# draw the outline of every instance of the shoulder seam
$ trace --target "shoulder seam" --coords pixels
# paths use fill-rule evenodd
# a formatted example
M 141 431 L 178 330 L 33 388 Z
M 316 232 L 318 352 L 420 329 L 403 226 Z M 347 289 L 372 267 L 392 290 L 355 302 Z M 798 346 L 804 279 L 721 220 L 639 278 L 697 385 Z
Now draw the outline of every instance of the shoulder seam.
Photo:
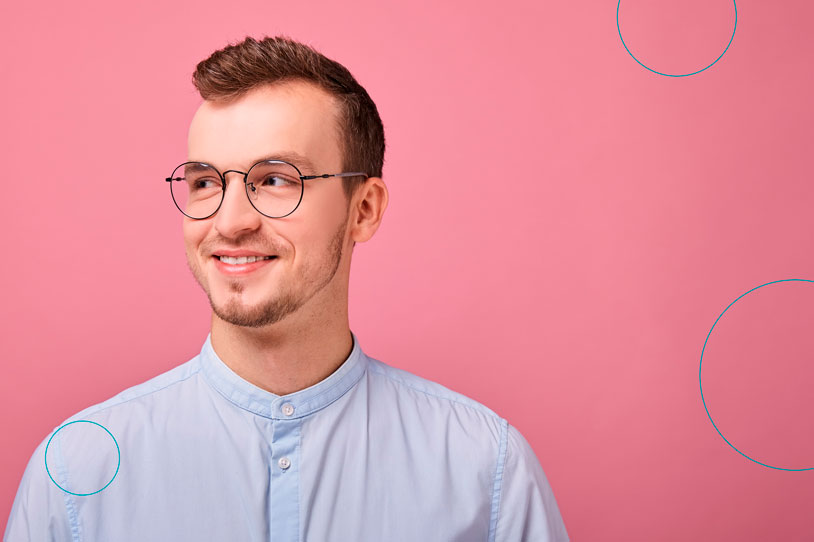
M 75 503 L 72 493 L 64 492 L 63 498 L 71 532 L 71 537 L 73 542 L 81 542 L 81 531 Z M 57 447 L 57 453 L 59 473 L 56 475 L 62 480 L 68 481 L 68 474 L 65 465 L 65 461 L 61 453 L 61 447 Z M 46 458 L 46 470 L 47 468 L 47 456 Z
M 376 365 L 369 363 L 367 368 L 371 368 L 373 372 L 406 387 L 422 393 L 431 397 L 456 403 L 482 414 L 486 414 L 498 421 L 503 420 L 497 413 L 485 405 L 478 403 L 479 406 L 472 405 L 454 398 L 437 395 L 428 390 L 418 388 L 383 371 L 378 368 L 372 369 Z M 470 398 L 471 402 L 475 400 Z
M 496 463 L 496 469 L 494 481 L 492 503 L 488 542 L 495 542 L 496 530 L 501 501 L 501 493 L 504 469 L 506 460 L 507 452 L 508 428 L 509 425 L 507 419 L 501 419 L 501 429 L 500 446 L 498 456 Z
M 194 376 L 200 372 L 200 364 L 198 367 L 189 374 L 182 378 L 171 382 L 159 388 L 150 390 L 129 398 L 83 414 L 84 415 L 90 415 L 99 413 L 116 406 L 122 405 L 129 402 L 163 390 L 175 385 L 181 383 Z M 75 416 L 84 412 L 84 410 L 75 414 L 67 419 L 69 420 Z M 145 381 L 143 383 L 134 385 L 134 387 L 146 383 Z M 189 363 L 195 359 L 194 359 L 184 363 Z M 177 366 L 173 369 L 180 367 L 181 366 Z

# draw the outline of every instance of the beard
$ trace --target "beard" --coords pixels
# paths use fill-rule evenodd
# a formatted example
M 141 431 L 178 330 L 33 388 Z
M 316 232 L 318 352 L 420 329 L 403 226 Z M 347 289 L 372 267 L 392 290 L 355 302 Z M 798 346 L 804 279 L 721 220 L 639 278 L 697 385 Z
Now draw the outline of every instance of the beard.
M 282 274 L 275 292 L 270 291 L 255 305 L 247 305 L 241 298 L 241 294 L 248 288 L 244 280 L 226 281 L 228 299 L 219 305 L 214 302 L 202 270 L 195 262 L 194 255 L 187 254 L 187 264 L 194 277 L 204 290 L 214 313 L 222 320 L 236 326 L 256 328 L 275 324 L 296 311 L 330 283 L 336 274 L 343 255 L 343 242 L 347 227 L 347 218 L 337 229 L 332 238 L 325 258 L 318 262 L 305 262 L 302 271 L 299 282 L 294 282 L 291 276 L 287 282 Z

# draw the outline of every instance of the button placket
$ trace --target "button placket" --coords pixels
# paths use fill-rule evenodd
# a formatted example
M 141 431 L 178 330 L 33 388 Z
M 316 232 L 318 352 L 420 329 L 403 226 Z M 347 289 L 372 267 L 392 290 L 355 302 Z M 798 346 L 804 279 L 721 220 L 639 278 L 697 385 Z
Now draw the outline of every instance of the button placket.
M 280 415 L 284 409 L 284 405 L 274 406 L 273 411 L 279 415 L 273 422 L 274 427 L 271 444 L 272 456 L 269 466 L 271 475 L 269 508 L 274 511 L 270 522 L 271 540 L 298 540 L 298 530 L 300 514 L 299 509 L 299 485 L 300 481 L 298 463 L 300 456 L 299 446 L 301 437 L 300 432 L 302 419 L 288 417 L 284 414 Z

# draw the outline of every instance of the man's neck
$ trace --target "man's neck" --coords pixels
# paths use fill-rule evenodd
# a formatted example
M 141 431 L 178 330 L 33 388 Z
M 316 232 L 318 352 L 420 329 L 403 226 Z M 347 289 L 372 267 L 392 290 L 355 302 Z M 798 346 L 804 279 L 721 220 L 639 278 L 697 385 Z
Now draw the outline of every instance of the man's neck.
M 244 328 L 224 322 L 213 315 L 211 335 L 211 343 L 214 351 L 227 366 L 242 378 L 260 388 L 279 396 L 290 394 L 316 384 L 331 375 L 350 355 L 354 344 L 347 321 L 333 329 L 309 325 L 307 330 L 292 331 L 279 324 L 261 332 L 256 329 Z

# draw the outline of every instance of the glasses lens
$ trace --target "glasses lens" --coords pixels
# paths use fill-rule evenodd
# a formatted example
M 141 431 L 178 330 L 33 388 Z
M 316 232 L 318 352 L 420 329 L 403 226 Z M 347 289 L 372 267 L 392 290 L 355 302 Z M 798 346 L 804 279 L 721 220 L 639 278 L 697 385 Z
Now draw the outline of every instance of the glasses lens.
M 280 217 L 285 216 L 293 212 L 299 204 L 302 196 L 302 183 L 299 172 L 290 164 L 272 161 L 266 161 L 254 165 L 249 173 L 247 189 L 249 197 L 253 204 L 261 213 L 270 217 Z
M 171 189 L 172 197 L 179 209 L 188 216 L 200 219 L 205 218 L 213 214 L 221 202 L 223 191 L 222 182 L 216 170 L 210 166 L 200 163 L 187 163 L 177 167 L 172 176 Z

